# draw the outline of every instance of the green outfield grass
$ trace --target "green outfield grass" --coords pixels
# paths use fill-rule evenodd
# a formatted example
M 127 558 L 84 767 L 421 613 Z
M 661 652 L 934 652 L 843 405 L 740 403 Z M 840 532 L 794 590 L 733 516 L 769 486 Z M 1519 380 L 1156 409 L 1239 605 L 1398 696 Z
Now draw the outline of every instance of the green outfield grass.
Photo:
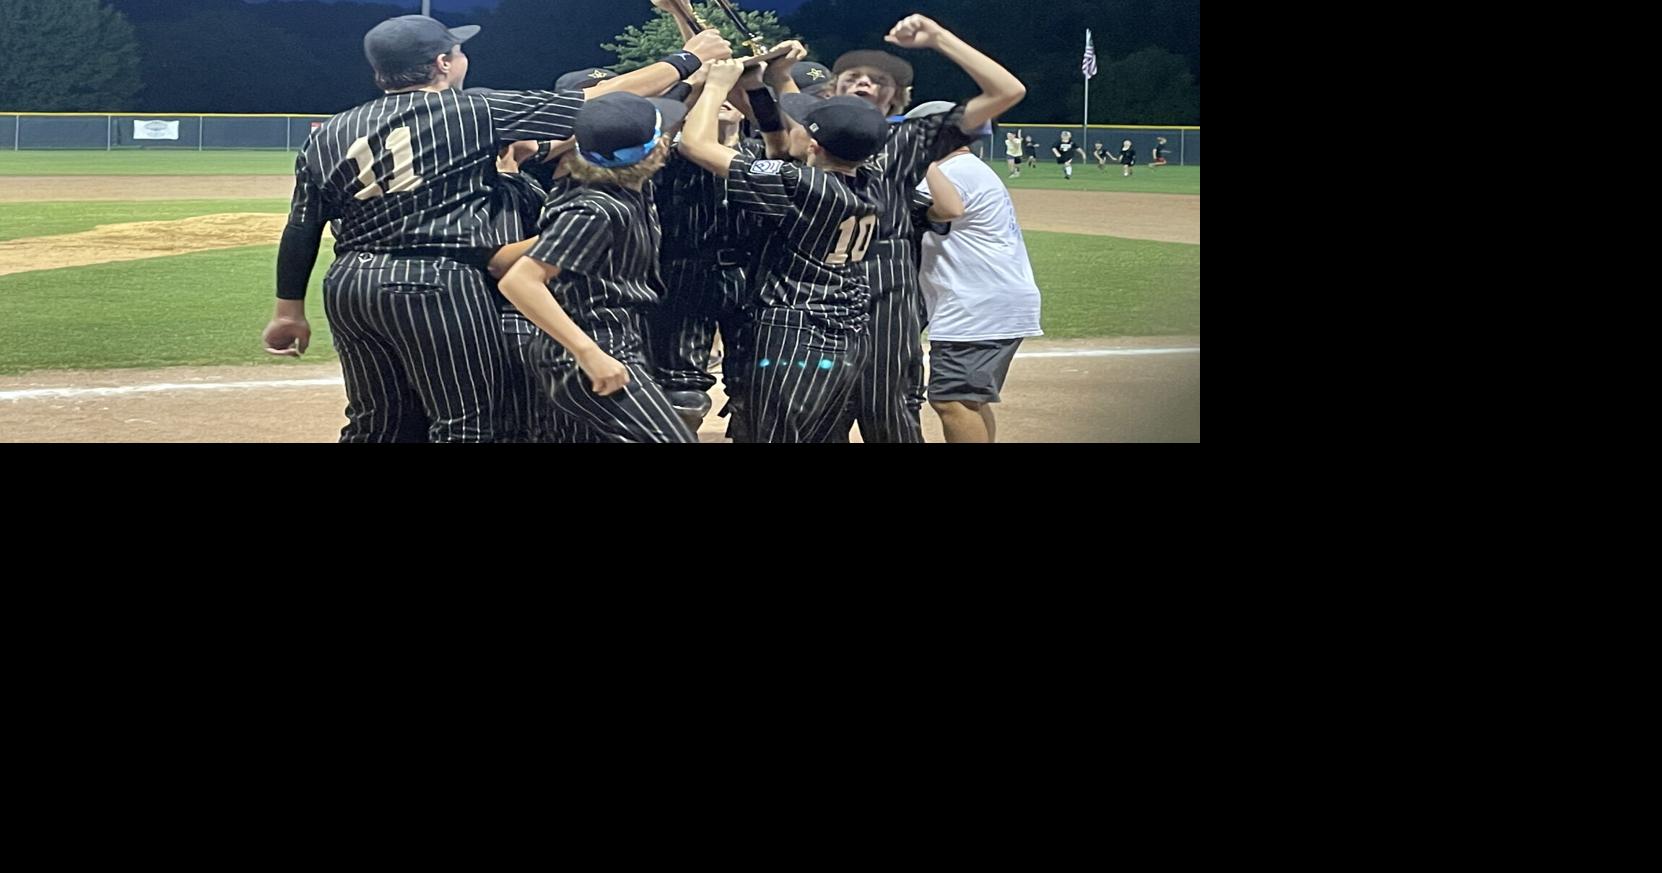
M 1026 231 L 1025 236 L 1037 284 L 1041 291 L 1041 326 L 1049 338 L 1125 336 L 1200 335 L 1200 246 L 1089 235 Z
M 292 175 L 296 152 L 285 150 L 211 150 L 198 152 L 190 150 L 135 150 L 105 151 L 47 150 L 0 151 L 0 176 L 103 175 Z
M 32 237 L 74 233 L 91 230 L 101 225 L 147 221 L 161 221 L 224 213 L 287 213 L 289 202 L 281 199 L 257 199 L 253 200 L 192 200 L 131 202 L 113 201 L 0 203 L 0 241 Z
M 84 369 L 261 363 L 275 360 L 261 350 L 258 337 L 272 310 L 275 245 L 0 276 L 0 374 L 42 369 Z M 1027 232 L 1028 247 L 1043 296 L 1043 327 L 1049 337 L 1199 335 L 1199 246 L 1047 232 Z M 326 249 L 314 274 L 308 307 L 315 334 L 306 361 L 334 360 L 322 306 L 320 283 L 331 257 Z M 110 209 L 123 204 L 78 204 Z M 138 211 L 152 204 L 126 205 Z
M 990 163 L 1011 189 L 1043 189 L 1196 195 L 1200 194 L 1200 167 L 1167 165 L 1156 170 L 1142 165 L 1134 166 L 1131 178 L 1123 177 L 1121 167 L 1115 163 L 1100 171 L 1093 161 L 1075 161 L 1073 180 L 1065 179 L 1061 166 L 1051 160 L 1042 160 L 1036 167 L 1028 168 L 1023 164 L 1021 178 L 1009 179 L 1007 164 L 1001 160 Z
M 161 258 L 0 276 L 0 373 L 67 368 L 87 369 L 261 363 L 277 360 L 262 350 L 259 336 L 273 311 L 276 246 L 260 246 Z M 315 270 L 307 304 L 314 335 L 305 362 L 335 360 L 322 308 L 321 279 L 333 256 L 325 249 Z

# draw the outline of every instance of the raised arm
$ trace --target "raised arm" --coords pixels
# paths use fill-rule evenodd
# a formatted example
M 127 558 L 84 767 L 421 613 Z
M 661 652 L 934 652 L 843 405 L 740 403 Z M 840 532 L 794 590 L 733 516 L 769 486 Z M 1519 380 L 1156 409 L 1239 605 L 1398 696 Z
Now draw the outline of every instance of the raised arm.
M 719 141 L 719 112 L 727 94 L 738 81 L 744 70 L 742 63 L 729 59 L 712 63 L 705 89 L 697 103 L 689 113 L 684 124 L 680 153 L 701 167 L 718 176 L 725 178 L 728 174 L 729 165 L 736 152 Z
M 885 39 L 890 43 L 908 48 L 933 48 L 962 68 L 981 89 L 981 93 L 967 102 L 960 128 L 967 133 L 973 133 L 1021 101 L 1027 92 L 1023 83 L 1002 66 L 931 19 L 921 15 L 911 15 L 898 22 Z

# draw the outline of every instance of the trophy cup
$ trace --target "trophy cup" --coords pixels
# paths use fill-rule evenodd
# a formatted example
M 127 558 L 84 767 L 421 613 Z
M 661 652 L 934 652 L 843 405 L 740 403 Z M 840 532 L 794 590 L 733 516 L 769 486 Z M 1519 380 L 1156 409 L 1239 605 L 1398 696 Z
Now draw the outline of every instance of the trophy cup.
M 751 51 L 751 56 L 738 58 L 747 67 L 782 57 L 789 53 L 789 48 L 784 46 L 769 48 L 764 44 L 760 36 L 749 29 L 738 12 L 728 0 L 712 0 L 729 19 L 741 36 L 741 43 Z M 652 0 L 653 5 L 669 14 L 694 33 L 712 28 L 711 24 L 700 16 L 693 8 L 689 0 Z

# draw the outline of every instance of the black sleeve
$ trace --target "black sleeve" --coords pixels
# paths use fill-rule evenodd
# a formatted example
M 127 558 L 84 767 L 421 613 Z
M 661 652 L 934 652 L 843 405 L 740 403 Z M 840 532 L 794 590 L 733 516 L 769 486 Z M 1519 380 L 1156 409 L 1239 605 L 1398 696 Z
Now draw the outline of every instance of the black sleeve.
M 743 207 L 749 217 L 761 223 L 775 226 L 798 210 L 793 199 L 803 172 L 794 165 L 777 160 L 755 159 L 740 150 L 730 160 L 727 187 L 727 195 L 730 202 Z
M 320 223 L 315 225 L 301 225 L 289 224 L 285 228 L 279 248 L 277 264 L 277 297 L 281 299 L 304 300 L 320 247 L 324 225 Z
M 497 142 L 509 142 L 527 140 L 563 140 L 571 137 L 575 117 L 585 102 L 585 93 L 579 90 L 558 91 L 494 91 L 481 97 L 488 103 Z
M 593 276 L 603 271 L 608 261 L 614 235 L 610 220 L 605 213 L 578 202 L 569 202 L 558 207 L 547 216 L 548 222 L 538 241 L 526 255 L 532 259 L 579 274 Z
M 975 142 L 979 137 L 964 132 L 960 126 L 966 108 L 964 104 L 959 104 L 947 112 L 903 122 L 916 132 L 918 147 L 922 150 L 921 159 L 924 165 L 937 161 L 959 148 Z
M 309 138 L 297 156 L 295 164 L 295 183 L 288 220 L 279 247 L 277 265 L 277 298 L 303 301 L 316 261 L 325 225 L 329 217 L 322 192 L 309 170 L 307 156 L 314 142 Z

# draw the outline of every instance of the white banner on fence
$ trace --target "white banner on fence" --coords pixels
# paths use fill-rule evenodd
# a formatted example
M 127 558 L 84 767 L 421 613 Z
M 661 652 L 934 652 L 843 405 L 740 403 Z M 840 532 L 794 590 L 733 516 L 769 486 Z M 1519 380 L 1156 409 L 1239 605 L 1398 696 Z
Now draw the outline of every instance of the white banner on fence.
M 179 121 L 145 120 L 134 120 L 134 128 L 133 139 L 138 140 L 179 140 Z

